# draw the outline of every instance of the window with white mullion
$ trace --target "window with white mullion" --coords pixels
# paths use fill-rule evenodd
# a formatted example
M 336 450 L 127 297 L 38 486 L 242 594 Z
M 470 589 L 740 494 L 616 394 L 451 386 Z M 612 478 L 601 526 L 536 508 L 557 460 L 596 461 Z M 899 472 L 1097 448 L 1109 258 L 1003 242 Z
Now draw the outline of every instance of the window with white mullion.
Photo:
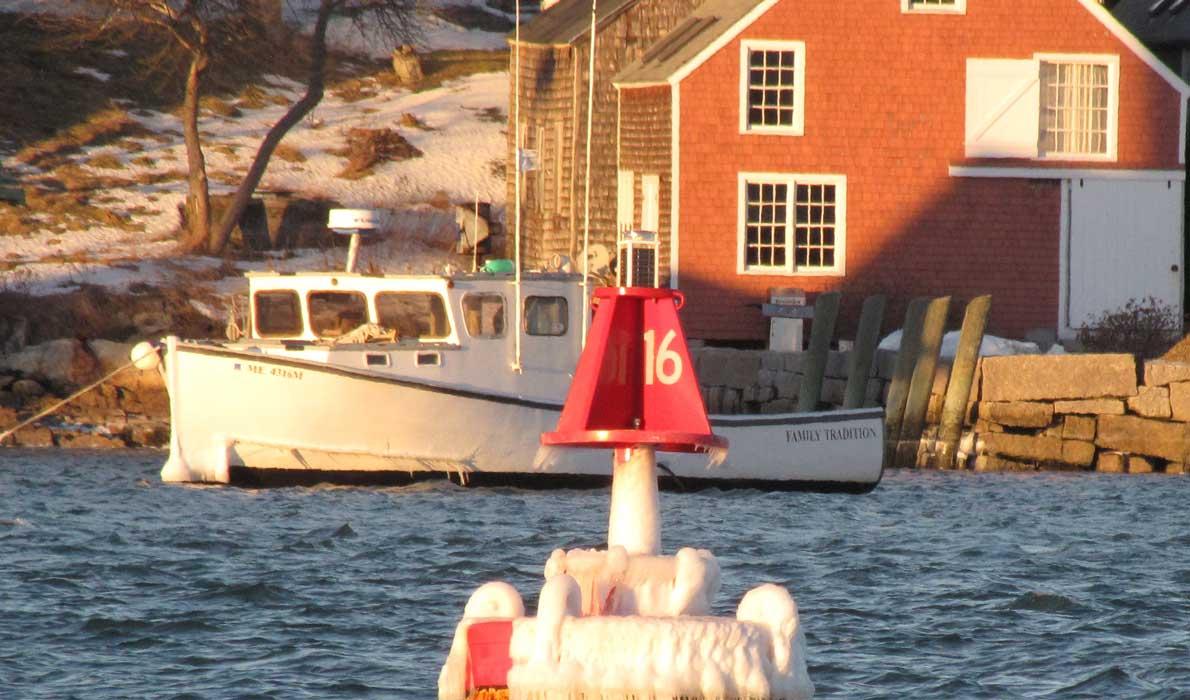
M 788 215 L 789 209 L 789 187 L 786 183 L 766 182 L 748 182 L 745 187 L 746 197 L 745 238 L 745 265 L 750 269 L 773 268 L 784 270 L 787 266 Z
M 1106 155 L 1108 151 L 1110 82 L 1108 66 L 1103 64 L 1041 61 L 1042 102 L 1040 152 L 1045 156 L 1068 154 L 1077 155 Z
M 821 269 L 835 267 L 837 217 L 836 212 L 836 185 L 823 183 L 807 184 L 798 183 L 796 187 L 795 202 L 795 266 L 799 268 Z
M 840 175 L 741 173 L 739 177 L 739 248 L 738 271 L 743 274 L 812 275 L 843 275 L 845 231 L 845 177 Z
M 740 68 L 740 132 L 747 133 L 802 135 L 804 130 L 805 58 L 805 42 L 794 41 L 748 40 L 741 43 Z

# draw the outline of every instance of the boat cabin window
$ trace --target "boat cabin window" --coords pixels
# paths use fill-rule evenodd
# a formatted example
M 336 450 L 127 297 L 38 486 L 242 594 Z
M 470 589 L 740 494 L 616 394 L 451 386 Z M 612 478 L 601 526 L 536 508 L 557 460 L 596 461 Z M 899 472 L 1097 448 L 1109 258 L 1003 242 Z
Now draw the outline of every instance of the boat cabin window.
M 376 295 L 376 307 L 379 325 L 396 330 L 398 339 L 426 339 L 430 340 L 443 339 L 450 335 L 450 326 L 446 312 L 445 304 L 441 295 L 427 292 L 383 292 Z
M 568 329 L 568 305 L 566 297 L 552 296 L 527 296 L 524 302 L 524 330 L 528 335 L 543 336 L 561 336 L 566 334 Z
M 254 322 L 257 333 L 262 337 L 275 336 L 288 336 L 301 335 L 303 328 L 300 301 L 297 292 L 290 290 L 257 291 L 254 296 Z
M 504 336 L 504 300 L 503 295 L 495 293 L 468 293 L 462 297 L 463 316 L 468 334 L 474 338 L 497 338 Z
M 308 301 L 311 331 L 319 337 L 330 338 L 341 336 L 368 322 L 366 298 L 362 293 L 341 291 L 321 291 L 308 293 Z

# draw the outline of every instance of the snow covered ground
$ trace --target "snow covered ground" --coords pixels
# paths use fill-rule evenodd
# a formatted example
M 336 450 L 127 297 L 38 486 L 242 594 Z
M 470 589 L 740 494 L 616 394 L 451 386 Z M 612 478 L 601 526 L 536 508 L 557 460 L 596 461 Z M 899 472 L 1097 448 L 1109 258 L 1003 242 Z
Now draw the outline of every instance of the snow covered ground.
M 452 213 L 428 206 L 431 199 L 463 203 L 483 199 L 502 211 L 505 182 L 493 166 L 504 159 L 508 73 L 475 74 L 420 93 L 372 83 L 365 98 L 347 102 L 330 89 L 317 109 L 286 136 L 283 145 L 300 150 L 303 162 L 273 157 L 259 189 L 339 202 L 346 207 L 390 209 L 393 231 L 384 245 L 366 248 L 361 264 L 375 263 L 387 271 L 429 271 L 453 260 L 447 249 L 454 233 Z M 35 294 L 57 293 L 85 283 L 124 287 L 135 282 L 158 284 L 177 276 L 180 267 L 217 268 L 222 262 L 205 258 L 178 259 L 174 234 L 178 224 L 178 205 L 185 201 L 186 185 L 184 179 L 168 179 L 163 182 L 110 188 L 94 197 L 93 204 L 129 214 L 144 231 L 101 225 L 65 233 L 48 227 L 25 234 L 0 236 L 0 260 L 10 269 L 0 274 L 0 288 Z M 185 170 L 185 152 L 178 115 L 129 108 L 131 116 L 155 135 L 136 139 L 139 146 L 131 153 L 124 144 L 89 147 L 71 157 L 88 174 L 129 180 Z M 286 105 L 268 105 L 254 109 L 239 105 L 242 116 L 227 118 L 204 112 L 200 124 L 213 194 L 231 193 L 233 179 L 245 172 L 265 131 L 285 112 Z M 425 155 L 404 161 L 378 164 L 370 176 L 352 180 L 337 177 L 347 160 L 333 152 L 345 148 L 347 134 L 353 128 L 394 128 Z M 429 15 L 424 20 L 425 48 L 498 48 L 504 46 L 503 34 L 462 29 Z M 352 32 L 346 23 L 333 26 L 334 43 L 384 57 L 391 49 Z M 321 252 L 244 266 L 282 269 L 341 264 Z M 267 95 L 297 100 L 305 86 L 275 75 L 259 86 Z M 55 0 L 0 0 L 0 11 L 64 6 Z M 44 174 L 1 154 L 0 164 L 30 182 Z M 79 80 L 106 81 L 107 76 L 82 64 L 75 70 Z M 100 155 L 119 159 L 120 169 L 97 168 L 88 164 Z M 400 125 L 404 114 L 412 114 L 424 128 Z

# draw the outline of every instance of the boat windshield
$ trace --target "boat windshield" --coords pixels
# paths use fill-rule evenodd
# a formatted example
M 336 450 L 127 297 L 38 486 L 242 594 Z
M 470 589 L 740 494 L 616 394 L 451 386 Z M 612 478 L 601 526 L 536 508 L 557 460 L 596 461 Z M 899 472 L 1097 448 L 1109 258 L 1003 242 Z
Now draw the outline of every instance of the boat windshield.
M 345 291 L 321 291 L 309 293 L 308 300 L 311 331 L 316 335 L 324 338 L 332 338 L 346 334 L 368 321 L 366 297 L 362 293 Z
M 376 308 L 379 325 L 396 330 L 398 339 L 440 340 L 449 337 L 451 332 L 444 301 L 440 294 L 429 292 L 383 292 L 376 295 Z

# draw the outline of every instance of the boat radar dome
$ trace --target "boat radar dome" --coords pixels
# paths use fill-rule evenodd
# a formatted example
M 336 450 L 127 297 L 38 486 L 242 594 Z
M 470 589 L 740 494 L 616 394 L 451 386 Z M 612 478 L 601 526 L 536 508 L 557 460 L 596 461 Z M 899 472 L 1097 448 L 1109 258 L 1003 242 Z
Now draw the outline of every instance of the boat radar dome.
M 355 271 L 361 234 L 375 234 L 381 227 L 383 213 L 379 210 L 367 209 L 330 209 L 328 215 L 328 228 L 338 235 L 351 235 L 346 266 L 346 272 L 350 273 Z

